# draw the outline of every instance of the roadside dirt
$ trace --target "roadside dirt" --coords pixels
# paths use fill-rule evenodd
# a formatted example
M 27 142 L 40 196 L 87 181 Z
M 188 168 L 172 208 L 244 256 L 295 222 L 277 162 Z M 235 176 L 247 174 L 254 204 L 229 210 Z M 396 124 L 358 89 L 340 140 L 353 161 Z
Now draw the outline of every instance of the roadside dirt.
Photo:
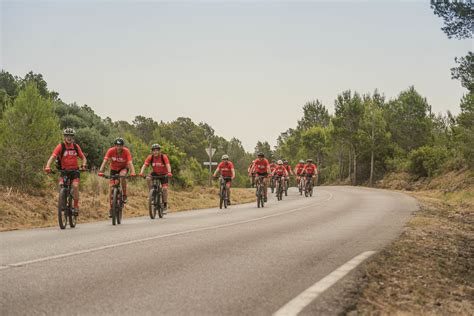
M 33 195 L 6 188 L 0 186 L 0 231 L 53 226 L 57 226 L 57 187 L 52 180 L 46 189 L 37 192 Z M 95 176 L 90 176 L 81 183 L 80 192 L 80 215 L 77 223 L 83 223 L 108 219 L 108 186 L 106 181 Z M 169 212 L 173 212 L 205 208 L 213 208 L 218 206 L 218 187 L 197 187 L 190 190 L 177 191 L 173 190 L 169 193 Z M 148 216 L 147 201 L 147 190 L 144 180 L 129 184 L 128 193 L 128 202 L 124 209 L 124 217 Z M 233 188 L 231 197 L 234 204 L 251 202 L 255 200 L 254 190 L 239 188 Z
M 472 172 L 449 174 L 425 183 L 409 183 L 410 189 L 419 189 L 408 193 L 420 201 L 420 209 L 409 222 L 400 238 L 370 259 L 363 265 L 357 282 L 358 288 L 346 293 L 347 298 L 345 313 L 352 314 L 396 314 L 472 315 L 474 310 L 474 189 Z M 404 185 L 398 177 L 395 184 L 399 187 Z

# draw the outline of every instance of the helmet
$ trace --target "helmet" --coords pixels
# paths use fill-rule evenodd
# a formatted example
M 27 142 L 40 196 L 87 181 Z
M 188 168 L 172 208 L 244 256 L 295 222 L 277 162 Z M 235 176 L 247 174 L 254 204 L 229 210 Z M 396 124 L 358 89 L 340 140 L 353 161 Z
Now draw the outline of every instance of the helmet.
M 69 135 L 74 136 L 75 134 L 75 130 L 72 128 L 67 128 L 63 130 L 63 135 Z
M 262 152 L 260 152 L 256 155 L 259 157 L 265 157 L 264 153 Z
M 124 143 L 124 139 L 120 137 L 119 137 L 115 139 L 114 144 L 117 145 L 122 145 L 123 147 Z
M 299 160 L 299 163 L 304 163 L 304 160 Z
M 282 160 L 278 160 L 277 164 L 282 165 L 283 163 L 283 161 Z
M 161 150 L 161 146 L 158 144 L 153 144 L 151 147 L 151 149 L 152 151 L 156 149 Z
M 310 159 L 305 160 L 309 163 L 310 163 L 314 160 Z
M 228 160 L 229 158 L 230 157 L 226 154 L 225 154 L 220 158 L 223 160 Z
M 286 160 L 283 161 L 284 164 L 288 164 L 288 161 Z

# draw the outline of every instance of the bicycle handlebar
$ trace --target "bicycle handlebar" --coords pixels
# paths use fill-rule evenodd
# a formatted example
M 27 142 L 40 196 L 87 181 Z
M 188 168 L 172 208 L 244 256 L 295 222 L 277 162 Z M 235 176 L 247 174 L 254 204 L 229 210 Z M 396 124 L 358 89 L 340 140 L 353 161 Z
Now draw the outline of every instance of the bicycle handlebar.
M 118 175 L 104 175 L 103 177 L 106 179 L 115 179 L 124 178 L 128 178 L 131 176 L 125 175 L 125 176 L 117 174 Z

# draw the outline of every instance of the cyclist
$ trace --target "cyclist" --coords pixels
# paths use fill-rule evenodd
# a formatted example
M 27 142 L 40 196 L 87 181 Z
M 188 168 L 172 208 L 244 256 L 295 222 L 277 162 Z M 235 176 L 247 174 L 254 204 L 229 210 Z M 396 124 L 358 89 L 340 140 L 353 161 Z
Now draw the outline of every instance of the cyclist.
M 152 186 L 152 180 L 151 176 L 167 176 L 160 179 L 163 193 L 163 197 L 164 211 L 166 211 L 168 207 L 168 178 L 172 176 L 171 168 L 168 156 L 161 153 L 161 146 L 158 144 L 153 144 L 151 147 L 152 154 L 148 155 L 140 171 L 139 176 L 144 176 L 144 172 L 147 167 L 151 165 L 152 167 L 152 172 L 148 175 L 147 179 L 148 189 L 150 190 Z
M 132 157 L 130 152 L 128 148 L 124 146 L 124 138 L 119 137 L 114 140 L 114 147 L 109 148 L 106 154 L 100 167 L 98 175 L 102 177 L 104 174 L 104 169 L 107 163 L 110 161 L 110 174 L 115 175 L 126 176 L 129 170 L 131 171 L 130 176 L 135 176 L 135 170 L 132 161 Z M 126 178 L 122 178 L 121 183 L 123 195 L 123 200 L 125 204 L 127 201 L 127 187 Z M 110 178 L 109 184 L 109 188 L 110 204 L 112 204 L 112 188 L 116 180 Z M 109 217 L 111 217 L 111 208 L 109 211 Z
M 63 130 L 64 141 L 56 146 L 44 169 L 45 173 L 51 173 L 51 163 L 56 159 L 57 166 L 59 170 L 78 170 L 78 157 L 81 159 L 82 163 L 81 169 L 85 170 L 86 166 L 87 160 L 80 147 L 74 143 L 75 130 L 71 128 L 67 128 Z M 74 215 L 78 217 L 79 211 L 79 192 L 80 172 L 70 172 L 70 178 L 72 183 L 74 203 L 73 208 Z M 63 185 L 63 179 L 61 176 L 58 183 Z
M 226 154 L 224 154 L 221 159 L 222 160 L 217 167 L 213 175 L 215 177 L 216 177 L 218 172 L 220 172 L 220 173 L 226 182 L 227 189 L 228 195 L 228 199 L 227 201 L 229 206 L 231 204 L 230 200 L 230 196 L 231 192 L 230 189 L 232 181 L 235 177 L 235 172 L 233 163 L 229 160 L 229 156 Z
M 255 161 L 256 160 L 253 160 L 248 167 L 248 177 L 251 178 L 251 186 L 254 187 L 255 185 L 255 174 L 256 173 L 252 172 L 253 165 Z
M 288 176 L 288 172 L 282 160 L 278 160 L 277 165 L 272 174 L 275 177 L 282 177 L 283 179 L 282 184 L 285 186 L 285 184 L 284 179 Z M 278 191 L 277 189 L 277 193 L 278 195 Z M 282 189 L 284 190 L 285 187 Z
M 299 160 L 299 163 L 295 166 L 294 170 L 295 172 L 297 185 L 299 186 L 300 181 L 305 164 L 304 160 Z
M 291 167 L 291 166 L 287 160 L 283 160 L 283 164 L 287 172 L 287 175 L 285 176 L 286 186 L 289 187 L 289 177 L 290 175 L 294 175 L 294 173 Z
M 272 189 L 272 193 L 273 193 L 274 183 L 274 179 L 273 172 L 275 169 L 277 165 L 276 161 L 274 160 L 276 159 L 273 159 L 271 164 L 270 165 L 270 172 L 272 175 L 270 180 L 271 182 Z
M 307 159 L 306 162 L 307 162 L 305 166 L 304 165 L 303 173 L 307 178 L 311 178 L 312 184 L 314 187 L 315 183 L 315 179 L 317 179 L 318 173 L 317 165 L 313 164 L 312 159 Z
M 263 177 L 264 191 L 264 201 L 267 202 L 267 178 L 270 173 L 270 165 L 267 159 L 265 159 L 264 153 L 260 152 L 259 152 L 256 160 L 254 160 L 251 170 L 252 173 L 255 173 L 256 176 L 260 176 Z

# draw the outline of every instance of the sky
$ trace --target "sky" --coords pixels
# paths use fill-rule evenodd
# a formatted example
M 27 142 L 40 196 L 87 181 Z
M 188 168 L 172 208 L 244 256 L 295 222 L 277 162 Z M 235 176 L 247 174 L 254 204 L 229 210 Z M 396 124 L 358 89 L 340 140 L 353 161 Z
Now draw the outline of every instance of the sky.
M 267 141 L 273 146 L 280 133 L 296 126 L 303 113 L 302 108 L 306 102 L 319 99 L 332 113 L 336 96 L 346 89 L 371 94 L 376 88 L 390 100 L 412 85 L 429 101 L 434 112 L 459 112 L 459 100 L 466 91 L 450 74 L 456 56 L 465 56 L 474 44 L 470 40 L 449 39 L 441 30 L 443 20 L 434 15 L 428 1 L 354 1 L 229 1 L 109 1 L 75 0 L 53 1 L 31 0 L 15 1 L 1 0 L 0 67 L 15 75 L 23 76 L 31 70 L 43 74 L 49 89 L 59 92 L 61 99 L 67 103 L 88 104 L 99 116 L 131 122 L 135 116 L 142 115 L 160 121 L 170 121 L 182 116 L 197 122 L 206 122 L 215 129 L 216 134 L 229 139 L 235 137 L 241 140 L 246 150 L 253 151 L 258 140 Z

